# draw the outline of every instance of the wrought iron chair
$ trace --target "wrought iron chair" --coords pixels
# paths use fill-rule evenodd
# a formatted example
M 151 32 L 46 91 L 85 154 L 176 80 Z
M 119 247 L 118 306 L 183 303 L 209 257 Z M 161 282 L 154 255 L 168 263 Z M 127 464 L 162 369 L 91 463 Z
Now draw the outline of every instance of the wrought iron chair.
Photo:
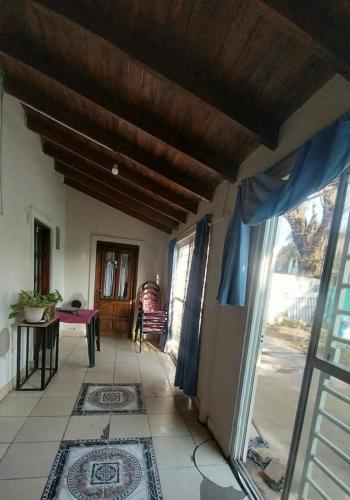
M 139 295 L 138 312 L 135 331 L 135 342 L 139 339 L 139 352 L 141 352 L 143 340 L 145 335 L 150 334 L 166 335 L 168 328 L 168 315 L 167 310 L 161 308 L 160 289 L 156 283 L 152 281 L 146 281 L 140 288 Z

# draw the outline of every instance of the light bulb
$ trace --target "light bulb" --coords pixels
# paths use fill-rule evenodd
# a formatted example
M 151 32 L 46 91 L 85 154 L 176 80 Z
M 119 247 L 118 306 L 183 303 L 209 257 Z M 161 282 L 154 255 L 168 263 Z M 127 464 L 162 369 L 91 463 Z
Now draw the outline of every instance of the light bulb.
M 115 163 L 112 169 L 112 174 L 115 176 L 117 176 L 119 172 L 118 165 L 116 164 Z

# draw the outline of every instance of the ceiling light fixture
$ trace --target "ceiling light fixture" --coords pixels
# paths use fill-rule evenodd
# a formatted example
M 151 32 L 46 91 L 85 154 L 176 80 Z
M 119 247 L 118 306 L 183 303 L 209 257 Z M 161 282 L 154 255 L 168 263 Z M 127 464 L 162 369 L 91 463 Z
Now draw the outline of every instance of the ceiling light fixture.
M 118 151 L 116 150 L 115 150 L 115 158 L 112 169 L 112 173 L 115 177 L 116 176 L 119 174 L 118 155 Z

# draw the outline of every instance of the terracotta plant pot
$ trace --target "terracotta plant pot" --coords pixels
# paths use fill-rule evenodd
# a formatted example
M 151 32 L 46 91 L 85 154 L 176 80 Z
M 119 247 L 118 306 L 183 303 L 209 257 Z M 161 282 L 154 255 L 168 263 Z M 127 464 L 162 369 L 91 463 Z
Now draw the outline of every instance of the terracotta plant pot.
M 45 312 L 46 312 L 48 317 L 51 318 L 51 319 L 55 317 L 56 313 L 56 303 L 52 303 L 48 305 Z
M 28 306 L 23 306 L 24 318 L 24 320 L 28 322 L 35 323 L 40 322 L 43 316 L 45 309 L 45 307 L 40 307 L 40 308 Z

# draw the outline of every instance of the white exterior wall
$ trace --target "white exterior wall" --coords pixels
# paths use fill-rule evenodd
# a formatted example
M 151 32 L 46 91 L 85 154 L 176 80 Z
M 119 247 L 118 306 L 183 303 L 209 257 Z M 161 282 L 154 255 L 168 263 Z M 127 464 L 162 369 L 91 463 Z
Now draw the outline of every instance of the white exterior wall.
M 10 304 L 15 303 L 20 289 L 33 290 L 33 216 L 53 228 L 52 237 L 53 248 L 52 253 L 51 288 L 64 292 L 64 240 L 65 218 L 65 194 L 61 175 L 54 171 L 53 160 L 41 152 L 40 136 L 29 131 L 26 126 L 23 108 L 17 100 L 6 94 L 3 101 L 3 125 L 1 158 L 2 166 L 2 189 L 3 215 L 0 215 L 0 400 L 11 387 L 10 383 L 15 374 L 15 353 L 16 341 L 13 320 L 9 321 L 8 317 Z M 57 225 L 61 230 L 61 250 L 55 250 L 55 231 Z
M 203 311 L 198 389 L 198 399 L 201 421 L 207 422 L 225 454 L 229 454 L 233 419 L 240 374 L 240 368 L 245 336 L 246 308 L 241 308 L 217 306 L 216 298 L 220 277 L 222 253 L 225 235 L 232 211 L 234 207 L 236 186 L 223 182 L 217 189 L 212 203 L 201 202 L 198 215 L 189 217 L 187 226 L 182 225 L 177 233 L 173 233 L 172 238 L 192 225 L 202 216 L 208 213 L 213 213 L 211 246 L 208 267 L 207 284 Z M 350 108 L 350 83 L 337 75 L 284 123 L 281 129 L 279 148 L 273 152 L 261 145 L 241 166 L 239 173 L 239 180 L 258 172 L 265 170 L 294 150 L 306 139 L 335 119 Z

